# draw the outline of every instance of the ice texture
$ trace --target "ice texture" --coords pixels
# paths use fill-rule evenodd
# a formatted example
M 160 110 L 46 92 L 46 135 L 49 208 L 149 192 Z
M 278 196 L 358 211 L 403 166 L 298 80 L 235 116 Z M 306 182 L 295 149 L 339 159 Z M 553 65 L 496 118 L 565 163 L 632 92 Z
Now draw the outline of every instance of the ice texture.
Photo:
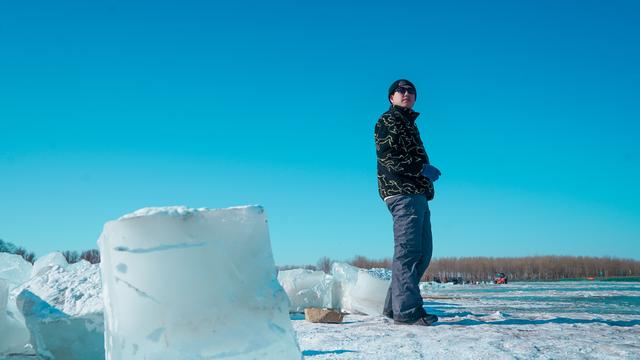
M 384 269 L 376 269 L 366 270 L 345 263 L 335 262 L 332 265 L 332 274 L 334 281 L 334 306 L 348 312 L 365 314 L 370 315 L 378 315 L 382 314 L 386 294 L 390 284 L 391 271 Z
M 14 254 L 0 252 L 0 279 L 7 280 L 9 289 L 25 282 L 30 278 L 32 269 L 32 264 L 22 258 L 22 256 Z
M 288 296 L 290 301 L 290 312 L 303 312 L 305 308 L 313 307 L 326 308 L 333 308 L 332 296 L 333 290 L 333 277 L 321 271 L 314 271 L 306 269 L 292 269 L 278 272 L 278 280 L 284 289 Z
M 334 308 L 341 309 L 350 312 L 352 311 L 351 302 L 351 292 L 357 281 L 359 268 L 345 263 L 337 262 L 333 262 L 331 271 L 334 281 L 334 290 L 333 294 L 334 302 Z
M 105 338 L 106 360 L 134 359 L 302 359 L 288 313 L 288 303 L 286 294 L 278 282 L 268 232 L 266 214 L 261 206 L 247 206 L 226 209 L 191 209 L 183 207 L 145 208 L 106 224 L 98 241 L 101 253 L 101 265 L 105 311 Z
M 5 279 L 0 279 L 0 356 L 23 352 L 29 340 L 29 334 L 23 320 L 18 315 L 17 310 L 12 304 L 9 298 L 9 284 Z
M 59 252 L 54 252 L 48 254 L 43 257 L 36 260 L 33 266 L 32 270 L 31 277 L 37 276 L 43 272 L 54 266 L 58 266 L 64 269 L 66 269 L 69 265 L 65 257 Z
M 16 299 L 17 305 L 29 331 L 31 344 L 38 355 L 44 358 L 83 360 L 104 359 L 104 320 L 99 266 L 95 265 L 66 270 L 58 266 L 43 267 L 39 274 L 12 292 L 19 292 Z
M 350 293 L 351 297 L 351 311 L 353 311 L 369 315 L 381 315 L 382 313 L 387 292 L 391 282 L 391 280 L 387 280 L 379 277 L 380 273 L 361 270 L 358 273 L 357 281 Z

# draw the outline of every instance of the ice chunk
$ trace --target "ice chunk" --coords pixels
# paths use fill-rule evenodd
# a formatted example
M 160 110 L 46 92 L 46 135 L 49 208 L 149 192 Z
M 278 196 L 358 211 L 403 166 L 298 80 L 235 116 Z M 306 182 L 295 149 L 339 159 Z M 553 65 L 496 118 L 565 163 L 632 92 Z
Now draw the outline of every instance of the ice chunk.
M 22 256 L 14 254 L 0 252 L 0 279 L 5 279 L 8 283 L 8 287 L 11 288 L 28 281 L 31 275 L 32 266 L 29 262 L 23 259 Z
M 66 359 L 72 360 L 79 359 L 104 359 L 104 321 L 100 273 L 98 266 L 88 266 L 79 271 L 67 271 L 59 266 L 55 266 L 48 271 L 43 272 L 13 291 L 19 291 L 17 298 L 17 304 L 29 330 L 32 344 L 39 355 L 45 358 Z
M 3 279 L 0 279 L 0 356 L 10 354 L 22 353 L 29 340 L 29 333 L 22 320 L 18 315 L 14 305 L 9 300 L 9 283 Z
M 391 282 L 391 280 L 382 279 L 377 276 L 379 274 L 375 272 L 371 273 L 367 271 L 362 270 L 358 272 L 357 281 L 351 292 L 351 310 L 369 315 L 381 315 L 382 313 L 387 292 Z
M 342 309 L 349 312 L 357 312 L 372 315 L 382 314 L 382 311 L 388 288 L 390 284 L 391 272 L 386 269 L 376 269 L 366 270 L 344 263 L 336 262 L 332 264 L 332 273 L 334 281 L 334 291 L 335 307 Z
M 64 256 L 59 252 L 53 252 L 35 261 L 32 270 L 31 277 L 37 276 L 49 270 L 54 266 L 58 266 L 62 268 L 66 269 L 69 265 Z
M 315 271 L 304 269 L 293 269 L 278 272 L 278 280 L 284 289 L 288 296 L 290 301 L 290 306 L 289 310 L 292 312 L 303 312 L 305 308 L 313 307 L 328 308 L 333 308 L 332 294 L 333 290 L 333 277 L 321 271 Z
M 351 304 L 351 292 L 357 281 L 359 268 L 345 263 L 333 262 L 331 271 L 334 281 L 333 297 L 334 301 L 333 308 L 342 309 L 350 312 L 352 311 Z
M 278 282 L 268 233 L 266 215 L 259 205 L 224 209 L 189 209 L 185 207 L 147 208 L 106 223 L 98 241 L 101 253 L 105 311 L 105 336 L 106 358 L 110 360 L 131 359 L 302 359 L 288 313 L 288 303 L 286 294 Z

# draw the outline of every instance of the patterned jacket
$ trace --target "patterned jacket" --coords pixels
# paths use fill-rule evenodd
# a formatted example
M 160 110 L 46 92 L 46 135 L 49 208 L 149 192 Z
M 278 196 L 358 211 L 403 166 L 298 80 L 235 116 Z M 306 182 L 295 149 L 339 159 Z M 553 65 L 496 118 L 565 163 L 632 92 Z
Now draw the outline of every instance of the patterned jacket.
M 393 105 L 389 110 L 382 115 L 376 124 L 374 134 L 377 157 L 377 173 L 379 194 L 383 198 L 394 195 L 425 194 L 428 200 L 434 199 L 434 184 L 427 178 L 421 175 L 422 169 L 429 161 L 417 127 L 415 121 L 419 114 L 413 110 Z

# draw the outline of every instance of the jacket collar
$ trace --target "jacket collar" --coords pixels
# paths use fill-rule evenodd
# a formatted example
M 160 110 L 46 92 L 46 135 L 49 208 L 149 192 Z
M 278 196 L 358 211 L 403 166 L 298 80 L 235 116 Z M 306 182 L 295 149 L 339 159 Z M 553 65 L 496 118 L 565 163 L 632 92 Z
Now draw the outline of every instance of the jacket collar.
M 391 105 L 390 110 L 394 112 L 394 110 L 399 112 L 409 120 L 413 122 L 421 114 L 417 112 L 416 112 L 411 109 L 410 109 L 396 105 Z

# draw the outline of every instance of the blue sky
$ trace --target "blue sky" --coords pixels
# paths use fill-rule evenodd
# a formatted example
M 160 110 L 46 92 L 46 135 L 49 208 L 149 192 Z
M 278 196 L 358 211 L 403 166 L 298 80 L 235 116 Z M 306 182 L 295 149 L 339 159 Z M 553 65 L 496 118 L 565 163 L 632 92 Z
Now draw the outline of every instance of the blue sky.
M 142 207 L 173 205 L 216 208 L 247 204 L 262 204 L 268 212 L 274 256 L 278 264 L 313 264 L 321 255 L 344 260 L 360 254 L 374 259 L 392 256 L 392 219 L 377 193 L 373 127 L 379 115 L 387 109 L 386 90 L 398 78 L 410 78 L 418 87 L 418 124 L 430 158 L 442 172 L 431 207 L 434 238 L 434 257 L 560 255 L 610 256 L 640 259 L 640 123 L 640 39 L 639 6 L 636 1 L 436 2 L 237 2 L 224 4 L 201 2 L 30 1 L 0 3 L 0 237 L 43 255 L 50 251 L 93 249 L 105 222 Z

